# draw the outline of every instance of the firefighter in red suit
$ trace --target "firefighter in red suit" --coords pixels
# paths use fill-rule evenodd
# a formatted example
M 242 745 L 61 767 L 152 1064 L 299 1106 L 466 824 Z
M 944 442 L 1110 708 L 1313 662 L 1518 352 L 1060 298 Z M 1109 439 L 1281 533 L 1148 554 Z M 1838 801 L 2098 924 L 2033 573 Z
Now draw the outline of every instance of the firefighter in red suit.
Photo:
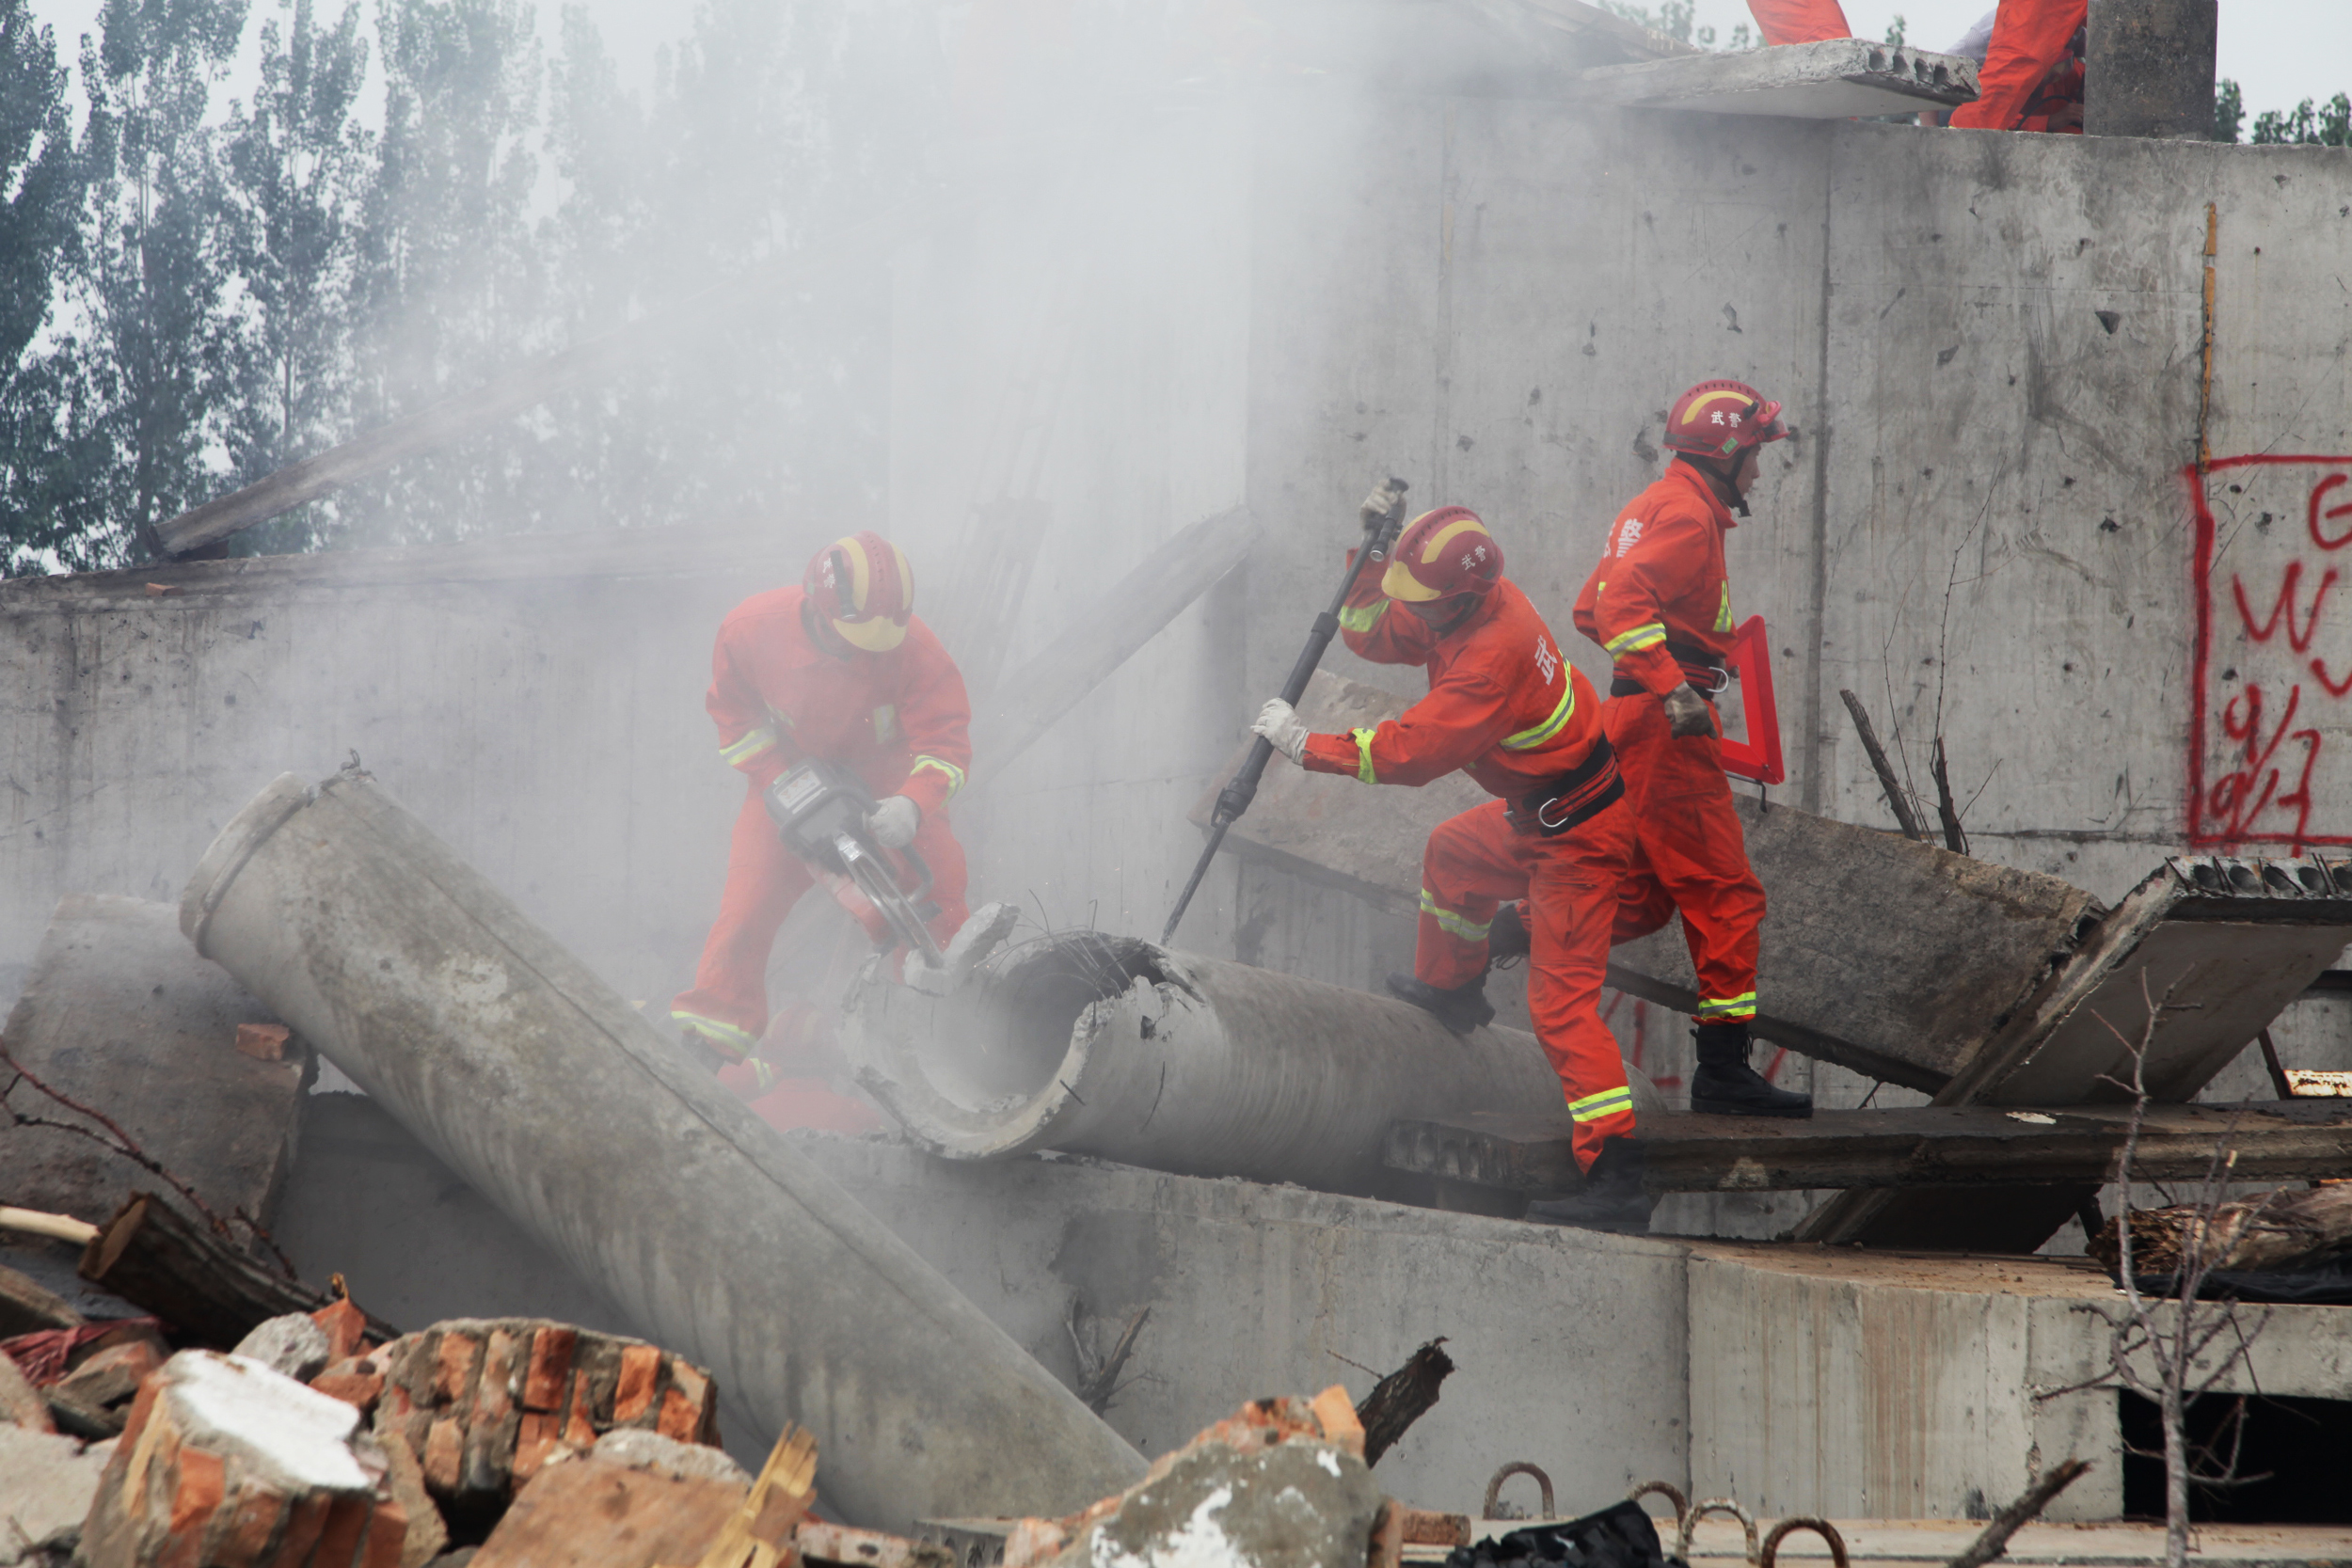
M 826 758 L 852 768 L 878 799 L 866 828 L 884 848 L 913 847 L 931 868 L 936 912 L 926 923 L 944 947 L 965 921 L 966 864 L 946 808 L 963 784 L 970 760 L 968 701 L 960 671 L 930 628 L 912 615 L 913 576 L 902 551 L 869 531 L 827 545 L 810 562 L 802 584 L 756 594 L 729 612 L 718 634 L 707 706 L 717 727 L 722 757 L 748 777 L 747 794 L 734 827 L 724 893 L 691 989 L 675 999 L 671 1017 L 689 1037 L 731 1061 L 750 1058 L 769 1022 L 765 974 L 777 928 L 817 877 L 785 847 L 765 805 L 764 792 L 776 778 L 803 758 Z M 837 895 L 879 942 L 892 940 L 882 917 L 845 883 Z
M 1490 927 L 1502 901 L 1524 898 L 1532 949 L 1528 994 L 1537 1037 L 1562 1081 L 1574 1123 L 1573 1148 L 1588 1184 L 1579 1200 L 1535 1217 L 1645 1228 L 1650 1206 L 1642 1194 L 1631 1094 L 1617 1044 L 1597 1013 L 1614 911 L 1632 844 L 1631 824 L 1593 688 L 1564 657 L 1543 618 L 1503 571 L 1502 550 L 1480 519 L 1466 508 L 1444 507 L 1420 516 L 1400 535 L 1382 578 L 1360 577 L 1339 619 L 1348 647 L 1373 662 L 1422 665 L 1430 690 L 1399 718 L 1347 734 L 1311 734 L 1286 702 L 1269 701 L 1252 728 L 1308 770 L 1344 774 L 1366 784 L 1420 785 L 1461 768 L 1497 800 L 1439 824 L 1425 846 L 1414 974 L 1390 976 L 1391 989 L 1463 1035 L 1493 1018 L 1484 995 Z M 1388 504 L 1385 491 L 1366 503 L 1368 514 Z
M 1740 382 L 1713 379 L 1691 388 L 1672 406 L 1663 440 L 1677 454 L 1664 474 L 1623 510 L 1572 611 L 1576 627 L 1611 655 L 1615 670 L 1603 721 L 1623 774 L 1640 847 L 1617 912 L 1615 941 L 1629 941 L 1660 928 L 1678 911 L 1699 986 L 1692 1109 L 1708 1113 L 1808 1117 L 1811 1097 L 1774 1088 L 1748 1065 L 1749 1029 L 1756 1012 L 1757 935 L 1766 895 L 1745 855 L 1743 834 L 1717 749 L 1719 730 L 1710 703 L 1727 681 L 1722 671 L 1733 640 L 1724 542 L 1757 477 L 1763 447 L 1787 436 L 1776 404 Z

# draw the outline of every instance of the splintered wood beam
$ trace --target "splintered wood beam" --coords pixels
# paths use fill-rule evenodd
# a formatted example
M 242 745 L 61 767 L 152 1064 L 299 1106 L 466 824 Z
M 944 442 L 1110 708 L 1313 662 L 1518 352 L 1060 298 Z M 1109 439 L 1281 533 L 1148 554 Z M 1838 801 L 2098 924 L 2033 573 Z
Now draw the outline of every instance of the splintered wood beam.
M 2129 1129 L 2130 1106 L 2102 1105 L 2035 1109 L 1981 1106 L 1823 1112 L 1803 1120 L 1670 1113 L 1644 1117 L 1640 1129 L 1649 1190 L 1659 1193 L 1864 1188 L 2037 1186 L 2107 1180 Z M 2201 1179 L 2219 1149 L 2235 1155 L 2235 1180 L 2352 1177 L 2352 1101 L 2312 1101 L 2224 1105 L 2150 1106 L 2134 1157 L 2140 1180 Z M 1382 1157 L 1391 1168 L 1526 1193 L 1572 1193 L 1579 1184 L 1569 1141 L 1554 1117 L 1513 1116 L 1398 1121 L 1388 1132 Z
M 87 1245 L 78 1271 L 83 1278 L 152 1313 L 188 1338 L 221 1349 L 231 1348 L 264 1320 L 292 1313 L 311 1313 L 329 1305 L 333 1298 L 296 1280 L 278 1275 L 153 1194 L 135 1193 Z M 398 1331 L 371 1319 L 381 1338 L 391 1338 Z

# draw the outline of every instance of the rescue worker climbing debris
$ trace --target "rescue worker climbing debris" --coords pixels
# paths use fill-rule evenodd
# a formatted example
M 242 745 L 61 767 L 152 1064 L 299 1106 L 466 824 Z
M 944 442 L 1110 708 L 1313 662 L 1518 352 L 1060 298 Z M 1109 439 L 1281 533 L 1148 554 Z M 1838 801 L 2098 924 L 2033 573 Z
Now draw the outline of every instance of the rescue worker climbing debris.
M 1572 611 L 1577 629 L 1609 652 L 1615 668 L 1603 722 L 1623 775 L 1639 844 L 1618 909 L 1614 941 L 1629 941 L 1660 929 L 1678 910 L 1699 985 L 1691 1107 L 1699 1113 L 1810 1117 L 1811 1096 L 1775 1088 L 1749 1065 L 1750 1027 L 1756 1009 L 1756 956 L 1766 895 L 1745 854 L 1743 834 L 1717 749 L 1720 729 L 1710 704 L 1729 682 L 1723 668 L 1734 637 L 1724 542 L 1758 476 L 1763 448 L 1791 434 L 1780 420 L 1782 406 L 1740 381 L 1710 379 L 1686 390 L 1670 410 L 1663 443 L 1677 454 L 1664 474 L 1623 510 Z
M 869 531 L 827 545 L 810 561 L 802 584 L 756 594 L 729 612 L 718 632 L 707 707 L 716 726 L 723 759 L 747 776 L 748 790 L 734 826 L 724 892 L 691 989 L 674 999 L 671 1015 L 689 1041 L 761 1070 L 754 1049 L 769 1023 L 766 972 L 776 931 L 817 875 L 783 845 L 763 799 L 769 784 L 802 759 L 827 758 L 854 770 L 878 799 L 864 826 L 877 844 L 891 850 L 914 847 L 934 877 L 927 925 L 943 947 L 965 922 L 966 863 L 946 809 L 964 783 L 970 761 L 968 698 L 958 668 L 930 629 L 912 614 L 914 583 L 904 553 Z M 882 917 L 844 880 L 834 894 L 879 942 L 891 940 Z
M 1267 701 L 1252 728 L 1295 764 L 1373 784 L 1420 785 L 1461 768 L 1497 800 L 1440 823 L 1425 845 L 1414 974 L 1389 976 L 1390 989 L 1463 1035 L 1493 1018 L 1484 993 L 1489 929 L 1502 900 L 1524 898 L 1532 941 L 1528 995 L 1537 1038 L 1562 1081 L 1574 1122 L 1573 1148 L 1588 1183 L 1581 1196 L 1537 1218 L 1645 1228 L 1651 1202 L 1644 1196 L 1630 1091 L 1616 1042 L 1597 1013 L 1613 913 L 1633 840 L 1620 780 L 1599 723 L 1597 694 L 1563 657 L 1549 627 L 1519 588 L 1503 576 L 1503 550 L 1478 516 L 1463 507 L 1443 507 L 1416 518 L 1402 533 L 1379 579 L 1363 573 L 1339 618 L 1348 647 L 1374 662 L 1424 666 L 1429 693 L 1397 719 L 1347 734 L 1311 734 L 1282 699 Z M 1391 502 L 1385 489 L 1365 501 L 1368 521 Z

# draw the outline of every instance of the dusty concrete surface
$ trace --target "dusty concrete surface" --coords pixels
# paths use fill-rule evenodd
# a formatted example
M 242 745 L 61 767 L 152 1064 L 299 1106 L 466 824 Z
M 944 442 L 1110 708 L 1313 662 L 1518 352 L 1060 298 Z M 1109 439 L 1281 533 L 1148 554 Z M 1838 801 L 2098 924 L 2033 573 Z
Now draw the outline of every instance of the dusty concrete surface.
M 1152 1309 L 1107 1420 L 1147 1454 L 1165 1453 L 1228 1411 L 1232 1391 L 1344 1382 L 1357 1397 L 1427 1338 L 1443 1333 L 1458 1368 L 1438 1404 L 1376 1470 L 1382 1486 L 1418 1506 L 1475 1512 L 1488 1476 L 1504 1459 L 1534 1459 L 1557 1481 L 1564 1513 L 1606 1506 L 1638 1480 L 1662 1479 L 1769 1512 L 1965 1518 L 1974 1500 L 2015 1496 L 2028 1454 L 2082 1454 L 2102 1466 L 2058 1504 L 2058 1519 L 2110 1517 L 2120 1502 L 2120 1433 L 2111 1389 L 2036 1402 L 2034 1392 L 2085 1381 L 2103 1366 L 2105 1330 L 2076 1309 L 2113 1298 L 2106 1279 L 2081 1261 L 1602 1236 L 1303 1192 L 1045 1157 L 982 1165 L 941 1162 L 885 1140 L 797 1136 L 797 1146 L 1061 1378 L 1078 1377 L 1078 1341 L 1098 1354 L 1141 1307 Z M 2327 1307 L 2278 1308 L 2231 1389 L 2341 1399 L 2352 1360 L 2351 1314 Z M 480 1211 L 441 1252 L 446 1289 L 518 1295 L 561 1285 L 549 1274 L 506 1273 L 517 1236 Z M 377 1180 L 386 1157 L 338 1162 L 324 1132 L 307 1144 L 295 1191 L 326 1194 Z M 338 1255 L 360 1297 L 403 1262 L 393 1243 L 358 1232 Z M 408 1156 L 416 1183 L 432 1164 L 420 1148 Z M 441 1212 L 466 1212 L 460 1193 Z
M 174 907 L 120 896 L 75 895 L 60 899 L 37 951 L 24 991 L 8 1016 L 5 1036 L 14 1059 L 61 1095 L 103 1109 L 144 1151 L 170 1170 L 217 1213 L 269 1224 L 298 1140 L 307 1053 L 296 1046 L 286 1060 L 261 1060 L 237 1050 L 238 1025 L 273 1022 L 274 1015 L 217 966 L 196 955 L 180 935 Z M 151 1173 L 97 1138 L 58 1128 L 17 1127 L 0 1138 L 0 1189 L 9 1203 L 103 1224 L 135 1190 L 167 1190 Z M 10 1097 L 17 1110 L 113 1137 L 96 1123 L 20 1085 Z
M 0 1422 L 0 1568 L 58 1561 L 78 1539 L 103 1470 L 116 1449 L 113 1441 L 87 1446 L 74 1437 L 35 1432 Z
M 1092 1568 L 1161 1568 L 1179 1562 L 1207 1568 L 1358 1568 L 1386 1497 L 1360 1459 L 1327 1444 L 1290 1442 L 1252 1454 L 1220 1445 L 1205 1445 L 1179 1458 L 1167 1474 L 1147 1482 L 1114 1513 L 1073 1543 L 1062 1561 Z

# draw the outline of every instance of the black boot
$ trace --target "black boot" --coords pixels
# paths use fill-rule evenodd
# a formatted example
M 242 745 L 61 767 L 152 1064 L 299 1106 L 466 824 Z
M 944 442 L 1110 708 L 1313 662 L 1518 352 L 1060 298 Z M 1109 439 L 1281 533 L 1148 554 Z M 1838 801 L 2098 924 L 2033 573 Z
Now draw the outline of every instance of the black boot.
M 1523 904 L 1507 903 L 1500 906 L 1490 926 L 1488 937 L 1488 964 L 1490 969 L 1510 967 L 1532 952 L 1532 938 L 1524 920 Z
M 1525 1218 L 1537 1223 L 1628 1234 L 1646 1234 L 1655 1199 L 1643 1189 L 1645 1162 L 1643 1146 L 1630 1136 L 1607 1139 L 1585 1176 L 1581 1190 L 1568 1198 L 1531 1201 Z
M 1398 998 L 1428 1012 L 1456 1036 L 1465 1036 L 1492 1021 L 1495 1010 L 1484 996 L 1484 973 L 1470 982 L 1449 990 L 1441 990 L 1407 974 L 1391 973 L 1386 977 L 1387 988 Z
M 1691 1110 L 1703 1114 L 1808 1118 L 1814 1114 L 1811 1095 L 1776 1088 L 1754 1069 L 1748 1063 L 1749 1037 L 1745 1023 L 1705 1023 L 1693 1030 L 1698 1063 L 1690 1085 Z

